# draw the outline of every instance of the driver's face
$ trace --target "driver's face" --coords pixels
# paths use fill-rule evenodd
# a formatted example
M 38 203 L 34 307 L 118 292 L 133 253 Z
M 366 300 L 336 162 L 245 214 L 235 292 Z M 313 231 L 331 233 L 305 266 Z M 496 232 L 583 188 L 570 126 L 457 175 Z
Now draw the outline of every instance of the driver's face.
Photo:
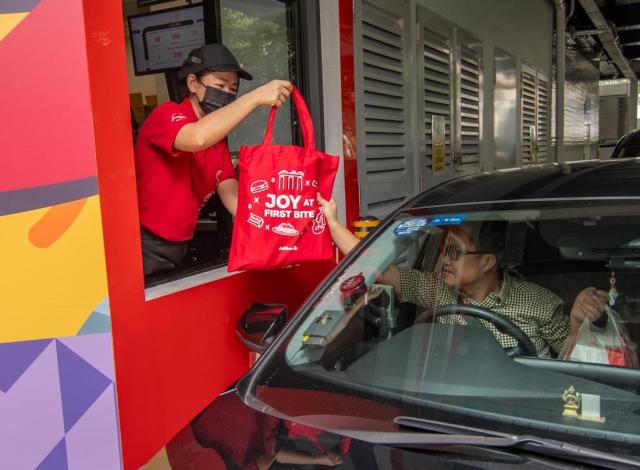
M 449 230 L 445 236 L 444 247 L 441 256 L 442 273 L 445 284 L 452 287 L 458 287 L 463 290 L 466 287 L 472 286 L 485 276 L 486 272 L 483 268 L 484 265 L 482 261 L 483 254 L 475 253 L 476 249 L 476 244 L 463 225 Z

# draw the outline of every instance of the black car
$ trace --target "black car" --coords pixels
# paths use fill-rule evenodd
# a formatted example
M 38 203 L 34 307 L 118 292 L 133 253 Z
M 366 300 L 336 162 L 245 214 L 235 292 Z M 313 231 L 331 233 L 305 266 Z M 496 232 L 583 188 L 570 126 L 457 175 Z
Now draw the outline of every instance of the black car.
M 217 399 L 191 423 L 191 432 L 201 447 L 215 450 L 229 468 L 356 468 L 361 469 L 476 468 L 640 468 L 640 373 L 635 345 L 640 335 L 640 159 L 541 165 L 479 174 L 450 181 L 421 194 L 394 212 L 347 256 L 276 336 L 253 341 L 256 349 L 272 344 L 234 390 Z M 434 274 L 441 270 L 445 235 L 461 224 L 500 227 L 504 232 L 500 267 L 510 278 L 546 289 L 565 306 L 553 327 L 564 324 L 575 297 L 588 285 L 610 293 L 606 324 L 592 327 L 588 320 L 579 328 L 590 336 L 579 344 L 568 335 L 564 345 L 542 350 L 512 321 L 487 308 L 461 303 L 428 307 L 400 301 L 392 288 L 379 280 L 392 265 Z M 535 295 L 522 305 L 522 314 L 537 322 L 545 303 Z M 599 342 L 606 331 L 618 334 L 606 344 Z M 251 326 L 251 318 L 245 318 L 245 330 Z M 510 341 L 519 347 L 504 347 Z
M 616 144 L 610 158 L 631 158 L 640 157 L 640 129 L 635 129 L 630 131 L 620 138 Z

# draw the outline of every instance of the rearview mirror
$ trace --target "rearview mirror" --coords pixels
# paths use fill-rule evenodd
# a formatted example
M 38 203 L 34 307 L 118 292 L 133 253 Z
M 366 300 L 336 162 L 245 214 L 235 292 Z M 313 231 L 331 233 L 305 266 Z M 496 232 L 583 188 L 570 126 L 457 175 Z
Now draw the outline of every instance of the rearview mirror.
M 250 349 L 261 354 L 265 351 L 285 325 L 288 318 L 287 306 L 283 304 L 272 304 L 254 303 L 243 313 L 238 323 L 236 330 L 240 340 Z

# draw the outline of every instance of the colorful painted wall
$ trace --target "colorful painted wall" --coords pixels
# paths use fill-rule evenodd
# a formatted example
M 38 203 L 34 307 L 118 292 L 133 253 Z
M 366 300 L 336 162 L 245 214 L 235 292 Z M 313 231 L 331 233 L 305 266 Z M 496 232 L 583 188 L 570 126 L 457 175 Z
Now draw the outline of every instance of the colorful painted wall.
M 2 260 L 2 274 L 0 278 L 0 469 L 112 469 L 121 467 L 116 408 L 113 359 L 103 242 L 87 77 L 82 8 L 81 3 L 59 0 L 3 0 L 0 4 L 0 49 L 2 104 L 0 119 L 1 162 L 0 179 L 0 256 Z
M 242 311 L 253 301 L 286 303 L 293 312 L 333 265 L 313 264 L 267 273 L 245 273 L 153 300 L 145 301 L 141 261 L 121 0 L 0 0 L 0 49 L 2 104 L 0 119 L 0 250 L 2 273 L 0 280 L 0 469 L 136 469 L 143 465 L 209 403 L 248 369 L 249 355 L 235 335 L 234 327 Z

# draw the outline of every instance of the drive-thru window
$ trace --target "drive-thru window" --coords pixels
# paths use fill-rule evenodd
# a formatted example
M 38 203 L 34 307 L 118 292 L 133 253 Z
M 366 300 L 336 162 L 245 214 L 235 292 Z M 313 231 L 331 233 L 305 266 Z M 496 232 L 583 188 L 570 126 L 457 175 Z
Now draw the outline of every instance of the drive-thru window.
M 200 2 L 165 2 L 146 0 L 138 0 L 137 3 L 125 2 L 129 86 L 134 134 L 157 104 L 168 100 L 179 102 L 186 96 L 186 86 L 178 80 L 178 71 L 190 51 L 209 42 L 222 42 L 235 55 L 241 65 L 253 75 L 253 81 L 241 81 L 239 94 L 245 93 L 273 79 L 291 80 L 305 90 L 305 65 L 310 62 L 303 53 L 303 36 L 314 33 L 305 29 L 303 15 L 309 19 L 308 11 L 297 0 L 252 2 L 237 0 L 220 0 Z M 153 273 L 146 277 L 146 286 L 155 286 L 196 274 L 218 270 L 222 276 L 228 258 L 233 220 L 218 198 L 214 195 L 201 206 L 193 239 L 189 241 L 182 267 Z M 261 141 L 269 109 L 263 108 L 253 113 L 228 136 L 228 144 L 235 167 L 240 146 L 256 144 Z M 297 140 L 295 117 L 288 101 L 277 115 L 274 141 L 281 144 L 290 144 Z M 308 50 L 310 41 L 304 40 Z M 315 101 L 316 114 L 319 103 Z

